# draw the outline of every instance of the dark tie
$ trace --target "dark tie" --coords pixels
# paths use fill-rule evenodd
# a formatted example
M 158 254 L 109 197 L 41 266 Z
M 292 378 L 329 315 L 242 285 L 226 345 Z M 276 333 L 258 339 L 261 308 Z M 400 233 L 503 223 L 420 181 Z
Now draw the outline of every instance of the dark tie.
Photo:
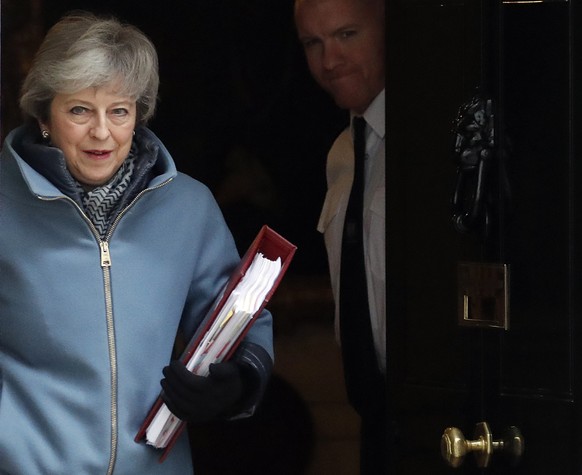
M 356 116 L 353 120 L 355 165 L 354 172 L 354 179 L 346 212 L 343 236 L 341 259 L 340 290 L 340 334 L 347 393 L 351 404 L 360 412 L 369 406 L 377 392 L 376 385 L 380 376 L 374 349 L 370 319 L 364 260 L 363 237 L 363 205 L 364 183 L 365 141 L 365 119 Z

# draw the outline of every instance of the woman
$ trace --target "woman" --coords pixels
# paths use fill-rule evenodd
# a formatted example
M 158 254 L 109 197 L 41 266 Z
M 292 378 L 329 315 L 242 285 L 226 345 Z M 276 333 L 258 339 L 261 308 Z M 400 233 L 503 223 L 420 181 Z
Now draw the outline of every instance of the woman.
M 49 31 L 24 82 L 20 104 L 29 121 L 6 137 L 0 159 L 0 473 L 33 475 L 44 473 L 106 474 L 176 474 L 193 473 L 187 437 L 182 435 L 163 464 L 157 463 L 161 452 L 132 440 L 160 390 L 161 369 L 169 362 L 177 330 L 191 336 L 239 259 L 232 237 L 210 192 L 200 183 L 180 173 L 160 140 L 145 126 L 156 106 L 158 82 L 157 55 L 152 44 L 137 28 L 84 13 L 65 17 Z M 171 410 L 190 423 L 251 414 L 261 396 L 272 367 L 272 323 L 270 313 L 262 312 L 231 361 L 216 365 L 208 378 L 192 375 L 177 361 L 164 368 L 164 399 Z

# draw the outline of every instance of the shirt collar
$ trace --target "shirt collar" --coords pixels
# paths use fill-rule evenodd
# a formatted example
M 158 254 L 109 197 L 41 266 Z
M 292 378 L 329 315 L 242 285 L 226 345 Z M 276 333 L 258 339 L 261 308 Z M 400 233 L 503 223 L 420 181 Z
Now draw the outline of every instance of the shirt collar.
M 385 132 L 385 89 L 383 89 L 376 97 L 369 106 L 364 113 L 363 116 L 367 123 L 378 137 L 384 140 Z
M 364 117 L 369 125 L 380 138 L 384 139 L 385 133 L 385 89 L 383 89 L 373 101 L 364 113 Z

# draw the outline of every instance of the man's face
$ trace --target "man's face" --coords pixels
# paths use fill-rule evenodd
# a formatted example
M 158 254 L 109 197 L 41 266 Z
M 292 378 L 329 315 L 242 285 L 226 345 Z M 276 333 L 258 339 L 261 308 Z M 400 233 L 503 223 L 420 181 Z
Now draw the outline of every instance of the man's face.
M 384 87 L 385 75 L 384 38 L 385 20 L 382 0 L 299 0 L 296 6 L 295 19 L 299 38 L 304 48 L 308 65 L 313 77 L 322 88 L 330 94 L 340 108 L 347 109 L 361 115 Z

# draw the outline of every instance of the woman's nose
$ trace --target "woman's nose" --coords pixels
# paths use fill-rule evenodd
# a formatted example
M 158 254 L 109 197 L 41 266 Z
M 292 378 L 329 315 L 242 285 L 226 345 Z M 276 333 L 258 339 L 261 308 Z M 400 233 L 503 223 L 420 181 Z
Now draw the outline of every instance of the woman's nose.
M 104 140 L 108 138 L 110 134 L 110 131 L 107 122 L 106 117 L 99 115 L 94 118 L 92 126 L 90 132 L 91 136 L 99 140 Z

